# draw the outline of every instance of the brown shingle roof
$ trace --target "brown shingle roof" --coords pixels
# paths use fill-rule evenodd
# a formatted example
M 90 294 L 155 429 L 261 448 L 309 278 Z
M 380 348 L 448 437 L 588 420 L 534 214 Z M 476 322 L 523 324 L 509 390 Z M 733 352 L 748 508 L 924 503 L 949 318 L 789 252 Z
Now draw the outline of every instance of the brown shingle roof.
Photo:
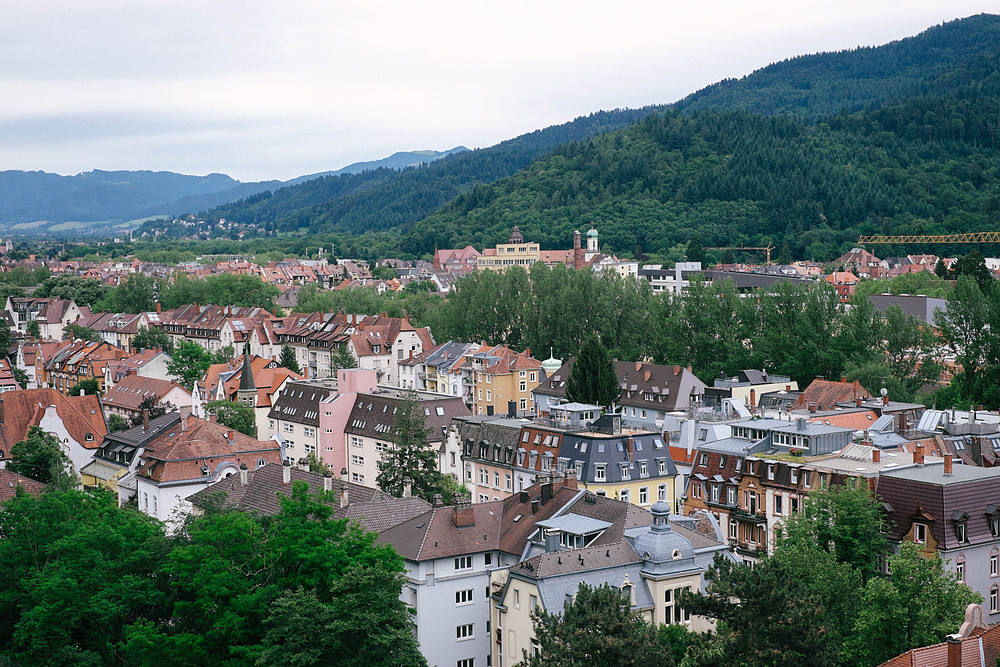
M 184 428 L 182 419 L 177 427 L 149 442 L 146 451 L 146 460 L 136 473 L 159 483 L 203 478 L 202 466 L 208 466 L 211 476 L 225 463 L 244 463 L 250 468 L 256 468 L 258 459 L 262 459 L 268 464 L 280 464 L 280 448 L 272 441 L 259 441 L 218 423 L 194 417 L 189 417 Z
M 45 488 L 45 484 L 4 469 L 0 469 L 0 503 L 4 502 L 14 497 L 19 486 L 29 493 L 35 495 L 41 492 Z
M 154 397 L 156 402 L 162 400 L 165 395 L 178 385 L 170 381 L 132 375 L 128 375 L 106 392 L 103 398 L 104 403 L 111 406 L 127 410 L 139 410 L 141 403 L 149 397 Z
M 19 391 L 5 392 L 0 396 L 3 414 L 0 420 L 0 448 L 8 454 L 12 445 L 24 439 L 30 426 L 37 425 L 47 407 L 54 405 L 67 430 L 75 441 L 88 448 L 97 448 L 107 433 L 107 428 L 99 399 L 96 395 L 76 396 L 66 397 L 51 387 Z M 92 436 L 89 440 L 87 434 Z

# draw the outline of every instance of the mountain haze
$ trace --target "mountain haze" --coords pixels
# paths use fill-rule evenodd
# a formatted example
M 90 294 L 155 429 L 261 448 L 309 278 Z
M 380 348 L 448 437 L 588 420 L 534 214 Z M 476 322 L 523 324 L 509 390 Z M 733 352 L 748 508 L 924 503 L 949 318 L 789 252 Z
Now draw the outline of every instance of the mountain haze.
M 609 249 L 626 254 L 640 250 L 664 252 L 698 232 L 707 245 L 787 243 L 787 255 L 826 257 L 837 252 L 860 229 L 930 228 L 958 225 L 949 215 L 977 224 L 989 205 L 989 180 L 982 180 L 994 167 L 992 118 L 1000 40 L 1000 16 L 979 15 L 930 28 L 919 35 L 880 46 L 799 57 L 765 67 L 739 80 L 723 80 L 672 105 L 599 113 L 486 148 L 448 157 L 422 169 L 329 182 L 306 193 L 289 186 L 266 200 L 235 203 L 207 213 L 208 217 L 263 224 L 270 230 L 357 233 L 400 229 L 404 253 L 427 254 L 436 246 L 493 245 L 516 223 L 545 247 L 567 247 L 572 229 L 596 222 Z M 960 206 L 950 205 L 930 183 L 949 184 L 963 194 Z M 960 164 L 972 159 L 980 175 L 970 180 L 960 175 Z M 927 182 L 916 182 L 898 170 L 919 172 Z M 969 98 L 987 97 L 979 106 L 968 104 Z
M 396 153 L 384 159 L 352 164 L 335 171 L 301 176 L 286 182 L 270 181 L 243 183 L 223 174 L 195 176 L 165 171 L 106 171 L 98 170 L 67 176 L 39 171 L 23 171 L 13 170 L 0 172 L 0 223 L 23 223 L 43 220 L 58 223 L 69 221 L 123 221 L 155 215 L 176 215 L 204 210 L 208 208 L 286 186 L 318 179 L 333 174 L 352 174 L 374 169 L 401 170 L 412 165 L 432 162 L 445 156 L 467 150 L 462 146 L 446 151 L 422 150 Z

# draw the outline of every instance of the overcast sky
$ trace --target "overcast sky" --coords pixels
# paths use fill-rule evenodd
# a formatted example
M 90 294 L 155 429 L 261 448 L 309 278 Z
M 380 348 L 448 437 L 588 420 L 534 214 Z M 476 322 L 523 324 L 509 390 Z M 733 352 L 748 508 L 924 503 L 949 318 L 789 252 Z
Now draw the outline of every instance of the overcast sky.
M 3 0 L 0 40 L 0 169 L 42 170 L 66 174 L 95 169 L 151 169 L 196 174 L 223 172 L 241 180 L 285 179 L 383 157 L 400 150 L 480 147 L 601 109 L 667 103 L 723 78 L 741 76 L 769 63 L 802 54 L 879 44 L 915 34 L 943 21 L 997 9 L 995 3 L 981 0 L 708 0 L 479 2 L 475 0 Z

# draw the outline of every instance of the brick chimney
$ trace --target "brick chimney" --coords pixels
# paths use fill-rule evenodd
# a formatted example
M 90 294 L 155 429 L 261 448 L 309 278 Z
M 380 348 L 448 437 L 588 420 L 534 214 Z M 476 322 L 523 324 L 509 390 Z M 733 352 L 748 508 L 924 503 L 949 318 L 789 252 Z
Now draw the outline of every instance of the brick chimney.
M 568 468 L 563 483 L 564 488 L 567 488 L 573 490 L 579 490 L 577 472 L 575 468 Z
M 953 454 L 946 454 L 944 457 L 944 476 L 951 476 L 953 473 Z
M 962 636 L 959 634 L 951 634 L 946 637 L 947 647 L 947 667 L 962 667 Z
M 460 527 L 475 526 L 474 511 L 472 505 L 471 500 L 465 498 L 456 492 L 453 498 L 453 512 L 452 519 L 455 526 Z
M 641 361 L 637 361 L 636 363 L 635 361 L 635 370 L 638 371 L 642 368 L 642 363 Z
M 436 508 L 440 508 L 444 506 L 442 494 L 434 494 L 433 498 L 432 507 Z
M 921 466 L 924 464 L 924 446 L 921 442 L 916 445 L 914 456 L 914 463 Z
M 881 459 L 881 452 L 878 448 L 872 447 L 872 459 L 873 463 L 880 463 Z M 866 443 L 869 444 L 871 443 Z
M 882 397 L 882 400 L 883 406 L 888 406 L 889 400 L 888 394 L 887 394 Z

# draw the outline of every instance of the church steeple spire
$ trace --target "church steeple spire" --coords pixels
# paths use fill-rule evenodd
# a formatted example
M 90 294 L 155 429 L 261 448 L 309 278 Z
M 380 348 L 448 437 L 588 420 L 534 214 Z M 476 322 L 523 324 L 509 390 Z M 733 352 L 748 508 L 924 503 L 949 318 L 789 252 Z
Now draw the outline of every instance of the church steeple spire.
M 255 408 L 257 395 L 255 383 L 253 375 L 249 336 L 244 345 L 243 362 L 241 373 L 240 384 L 237 394 L 238 402 Z

